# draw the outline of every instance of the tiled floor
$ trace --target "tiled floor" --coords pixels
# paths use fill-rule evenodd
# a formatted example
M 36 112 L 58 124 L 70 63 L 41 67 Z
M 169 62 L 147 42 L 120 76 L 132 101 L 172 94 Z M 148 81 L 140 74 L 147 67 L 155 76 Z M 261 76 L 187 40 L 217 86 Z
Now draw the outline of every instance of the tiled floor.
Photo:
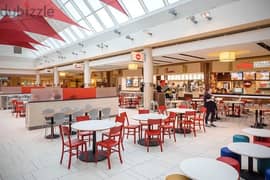
M 163 152 L 160 152 L 160 147 L 151 147 L 150 152 L 146 153 L 146 148 L 137 144 L 133 144 L 133 138 L 124 141 L 125 149 L 123 153 L 123 164 L 120 164 L 117 154 L 112 155 L 112 170 L 107 170 L 107 161 L 98 162 L 97 164 L 93 163 L 85 163 L 75 158 L 72 159 L 72 165 L 70 170 L 67 169 L 67 156 L 64 157 L 64 161 L 62 165 L 59 164 L 61 143 L 60 139 L 50 140 L 44 138 L 44 129 L 30 131 L 25 128 L 25 122 L 24 118 L 16 118 L 12 116 L 9 110 L 0 110 L 0 118 L 0 180 L 59 180 L 84 179 L 99 180 L 103 179 L 122 180 L 163 180 L 167 174 L 180 173 L 179 165 L 181 160 L 192 157 L 203 157 L 216 158 L 219 154 L 220 148 L 231 142 L 233 134 L 242 133 L 241 130 L 254 122 L 253 117 L 246 118 L 246 116 L 241 118 L 224 118 L 220 121 L 216 122 L 217 128 L 207 128 L 207 132 L 198 131 L 197 138 L 190 134 L 185 139 L 182 134 L 177 134 L 177 141 L 175 144 L 172 139 L 166 139 L 165 142 Z M 129 116 L 137 112 L 134 110 L 128 109 L 127 111 Z M 243 158 L 243 168 L 247 167 L 246 158 Z

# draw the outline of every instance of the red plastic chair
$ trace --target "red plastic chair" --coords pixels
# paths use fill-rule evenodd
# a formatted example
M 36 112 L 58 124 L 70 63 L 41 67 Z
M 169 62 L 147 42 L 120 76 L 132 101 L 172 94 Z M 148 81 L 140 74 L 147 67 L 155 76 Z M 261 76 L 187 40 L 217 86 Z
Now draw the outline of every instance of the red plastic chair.
M 60 164 L 62 164 L 63 156 L 65 152 L 67 152 L 69 153 L 68 168 L 69 169 L 70 169 L 71 163 L 71 157 L 75 155 L 77 156 L 78 159 L 79 153 L 79 147 L 83 148 L 82 149 L 80 152 L 80 153 L 85 152 L 87 152 L 87 146 L 85 141 L 81 140 L 76 138 L 77 139 L 71 139 L 70 134 L 70 130 L 68 126 L 65 126 L 59 125 L 60 135 L 61 135 L 62 147 L 62 151 L 61 155 Z M 85 153 L 86 159 L 87 157 L 87 153 Z M 76 150 L 76 153 L 73 152 L 73 150 Z M 64 148 L 66 147 L 67 149 Z
M 171 138 L 171 133 L 173 134 L 174 138 L 174 142 L 176 142 L 175 127 L 176 118 L 177 114 L 173 112 L 170 112 L 169 115 L 170 116 L 166 119 L 165 120 L 163 125 L 161 126 L 162 130 L 162 142 L 164 142 L 164 137 L 165 135 L 169 135 L 169 138 Z
M 77 133 L 77 138 L 82 140 L 86 140 L 89 139 L 88 140 L 90 146 L 91 136 L 93 136 L 93 132 L 91 131 L 86 131 L 78 130 Z M 76 119 L 77 122 L 86 121 L 90 120 L 90 117 L 87 115 L 83 116 L 77 116 Z M 87 138 L 87 139 L 84 139 L 86 136 Z
M 160 119 L 148 119 L 147 123 L 148 125 L 148 129 L 145 130 L 145 137 L 144 142 L 145 140 L 145 144 L 147 147 L 147 152 L 149 152 L 149 145 L 150 141 L 154 139 L 155 140 L 157 141 L 160 146 L 161 152 L 163 151 L 162 146 L 161 131 L 161 127 L 162 123 L 161 125 L 162 120 Z
M 13 116 L 14 113 L 16 113 L 16 104 L 18 100 L 16 99 L 12 99 L 11 103 L 12 105 L 12 112 L 11 110 Z
M 205 107 L 201 107 L 198 115 L 197 113 L 196 116 L 194 120 L 195 122 L 194 121 L 195 126 L 199 126 L 200 130 L 202 125 L 204 132 L 206 131 L 205 128 L 205 118 L 207 109 Z
M 184 132 L 184 138 L 186 135 L 186 129 L 191 129 L 189 130 L 193 131 L 195 138 L 196 136 L 195 123 L 194 119 L 196 118 L 196 112 L 194 111 L 186 111 L 185 115 L 182 121 L 182 125 Z
M 143 132 L 142 134 L 143 130 L 143 127 L 147 127 L 148 125 L 149 124 L 139 121 L 140 127 L 140 134 L 139 132 L 140 136 L 140 139 L 142 139 L 142 136 Z M 139 109 L 138 112 L 138 114 L 146 114 L 150 113 L 150 110 L 146 109 Z
M 270 147 L 270 138 L 263 137 L 259 137 L 253 136 L 253 143 L 255 144 L 259 144 L 265 146 Z
M 15 105 L 15 107 L 16 119 L 19 115 L 20 117 L 25 116 L 25 107 L 23 102 L 21 101 L 17 101 Z
M 109 132 L 108 138 L 103 140 L 96 143 L 96 152 L 95 156 L 96 162 L 97 164 L 97 155 L 100 153 L 104 153 L 104 154 L 107 158 L 108 162 L 108 168 L 111 169 L 110 155 L 114 152 L 118 152 L 119 158 L 122 165 L 121 149 L 120 146 L 122 139 L 122 126 L 117 126 L 112 128 L 111 128 Z M 98 149 L 99 145 L 102 149 L 104 148 L 106 149 L 105 154 L 103 151 L 98 152 Z
M 186 105 L 179 105 L 178 108 L 180 108 L 185 109 L 189 107 Z
M 140 125 L 134 125 L 129 123 L 129 120 L 126 112 L 122 112 L 121 114 L 120 112 L 120 116 L 124 117 L 125 119 L 123 134 L 123 139 L 126 134 L 126 136 L 127 140 L 129 135 L 133 135 L 134 139 L 134 145 L 136 142 L 136 133 L 138 133 L 139 134 L 139 138 L 140 136 Z M 127 133 L 126 131 L 127 129 Z
M 158 112 L 159 114 L 163 114 L 166 115 L 167 113 L 167 109 L 165 105 L 160 105 L 158 108 Z

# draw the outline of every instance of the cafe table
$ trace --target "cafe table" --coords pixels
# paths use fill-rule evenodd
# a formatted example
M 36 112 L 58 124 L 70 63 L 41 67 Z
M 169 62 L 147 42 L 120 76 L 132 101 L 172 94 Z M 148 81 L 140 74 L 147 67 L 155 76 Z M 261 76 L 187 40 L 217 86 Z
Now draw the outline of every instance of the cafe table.
M 238 172 L 232 167 L 229 165 L 223 162 L 213 159 L 200 157 L 196 157 L 194 158 L 186 159 L 181 162 L 180 164 L 180 168 L 183 173 L 188 177 L 192 179 L 201 180 L 238 180 L 239 176 Z
M 148 120 L 149 119 L 154 119 L 158 120 L 161 119 L 163 120 L 167 118 L 168 116 L 163 114 L 153 113 L 148 113 L 144 114 L 136 114 L 131 118 L 133 119 L 140 122 L 146 123 Z M 159 145 L 157 141 L 154 139 L 150 141 L 149 146 L 157 146 Z M 143 145 L 141 146 L 145 146 L 145 142 L 144 138 L 140 137 L 139 136 L 138 144 Z M 142 128 L 140 130 L 142 135 Z
M 228 116 L 236 117 L 240 117 L 240 112 L 239 115 L 236 115 L 234 111 L 235 107 L 235 104 L 239 104 L 240 105 L 244 103 L 243 101 L 233 100 L 229 101 L 222 101 L 226 104 L 232 104 L 232 114 Z
M 243 131 L 243 132 L 253 136 L 265 138 L 270 138 L 270 130 L 266 129 L 250 128 L 246 128 L 241 130 Z
M 96 144 L 96 133 L 97 131 L 101 131 L 109 129 L 117 125 L 115 122 L 109 119 L 106 119 L 102 120 L 93 120 L 77 122 L 72 124 L 72 128 L 77 130 L 88 131 L 92 131 L 93 133 L 93 137 L 92 150 L 87 151 L 80 154 L 79 159 L 86 162 L 95 162 Z M 99 153 L 97 157 L 97 161 L 101 161 L 107 158 L 103 154 L 105 153 Z M 85 156 L 85 153 L 88 153 L 88 156 Z
M 228 149 L 237 154 L 248 157 L 248 171 L 242 170 L 241 171 L 240 176 L 244 178 L 244 179 L 257 180 L 262 180 L 264 179 L 263 175 L 261 175 L 253 171 L 253 158 L 260 159 L 266 159 L 270 158 L 270 148 L 257 144 L 242 142 L 238 142 L 236 143 L 231 143 L 228 145 Z
M 178 115 L 179 115 L 177 119 L 177 121 L 182 121 L 183 117 L 184 114 L 189 111 L 195 111 L 194 109 L 188 108 L 171 108 L 167 109 L 167 112 L 173 112 L 177 114 Z M 182 123 L 181 122 L 179 127 L 179 123 L 177 123 L 176 133 L 184 133 L 184 131 L 182 127 Z M 191 132 L 188 128 L 185 133 L 189 133 Z

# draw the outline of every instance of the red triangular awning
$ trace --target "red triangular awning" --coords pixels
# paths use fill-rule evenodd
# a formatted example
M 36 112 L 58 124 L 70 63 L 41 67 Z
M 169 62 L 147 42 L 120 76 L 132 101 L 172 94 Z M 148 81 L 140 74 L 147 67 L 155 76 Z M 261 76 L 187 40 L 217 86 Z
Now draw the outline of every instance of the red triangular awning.
M 118 0 L 99 0 L 102 2 L 106 4 L 111 6 L 121 12 L 127 15 L 126 11 L 124 9 L 121 5 Z
M 33 47 L 30 43 L 17 41 L 15 42 L 16 41 L 11 42 L 13 41 L 4 41 L 0 39 L 0 46 L 1 44 L 4 45 L 8 45 L 21 47 L 35 50 L 37 49 Z
M 57 33 L 49 24 L 44 18 L 45 17 L 37 16 L 19 16 L 12 18 L 8 17 L 10 16 L 6 16 L 0 20 L 0 29 L 12 30 L 15 29 L 19 31 L 26 31 L 35 33 L 40 34 L 58 39 L 64 41 L 63 38 L 59 35 Z
M 21 15 L 28 16 L 39 16 L 51 18 L 66 22 L 67 23 L 74 25 L 79 26 L 79 25 L 66 15 L 50 0 L 1 0 L 0 6 L 0 10 L 6 10 L 10 11 L 21 12 L 20 16 Z

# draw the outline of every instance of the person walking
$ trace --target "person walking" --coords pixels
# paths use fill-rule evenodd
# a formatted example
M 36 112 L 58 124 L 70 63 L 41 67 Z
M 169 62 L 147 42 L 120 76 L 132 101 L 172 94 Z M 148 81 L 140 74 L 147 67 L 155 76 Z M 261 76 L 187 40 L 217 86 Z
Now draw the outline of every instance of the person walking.
M 213 97 L 212 99 L 211 91 L 210 89 L 206 91 L 204 95 L 204 106 L 207 110 L 205 119 L 205 123 L 207 127 L 216 127 L 216 126 L 213 122 L 215 117 L 215 113 L 217 109 L 216 102 L 215 104 Z M 208 125 L 208 121 L 210 114 L 211 116 L 210 121 L 210 125 Z

